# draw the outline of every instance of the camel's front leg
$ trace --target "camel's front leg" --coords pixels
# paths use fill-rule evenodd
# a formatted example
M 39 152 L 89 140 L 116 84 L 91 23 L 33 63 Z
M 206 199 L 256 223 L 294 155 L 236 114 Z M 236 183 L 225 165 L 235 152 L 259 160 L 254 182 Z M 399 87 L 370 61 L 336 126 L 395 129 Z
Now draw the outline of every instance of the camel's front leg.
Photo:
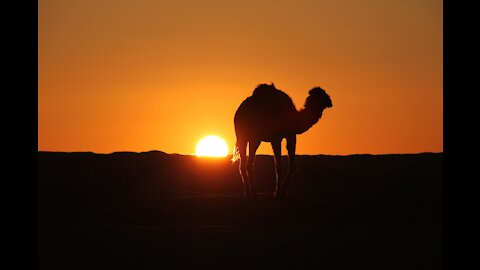
M 287 197 L 288 195 L 288 190 L 294 171 L 295 173 L 296 167 L 296 139 L 296 135 L 294 135 L 287 138 L 287 142 L 288 160 L 288 168 L 287 172 L 286 177 L 281 187 L 282 196 Z
M 281 145 L 281 138 L 280 140 L 272 141 L 271 143 L 273 152 L 274 152 L 275 169 L 276 175 L 276 182 L 274 196 L 279 198 L 281 185 L 282 178 L 282 174 Z

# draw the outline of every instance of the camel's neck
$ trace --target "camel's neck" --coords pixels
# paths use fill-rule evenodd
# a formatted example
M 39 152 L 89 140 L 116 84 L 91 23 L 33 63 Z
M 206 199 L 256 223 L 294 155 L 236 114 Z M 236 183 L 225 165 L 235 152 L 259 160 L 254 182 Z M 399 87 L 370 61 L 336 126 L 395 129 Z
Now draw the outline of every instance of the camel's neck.
M 297 134 L 301 134 L 305 132 L 311 128 L 314 124 L 316 124 L 321 117 L 323 113 L 323 109 L 321 110 L 313 111 L 304 108 L 297 112 L 298 116 L 298 119 Z

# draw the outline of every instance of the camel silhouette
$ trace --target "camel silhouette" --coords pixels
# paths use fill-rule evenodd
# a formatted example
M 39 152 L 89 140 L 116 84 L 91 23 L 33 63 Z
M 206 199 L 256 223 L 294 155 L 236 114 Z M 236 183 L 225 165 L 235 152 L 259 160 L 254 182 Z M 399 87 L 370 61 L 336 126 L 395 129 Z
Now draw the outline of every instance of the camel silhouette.
M 275 197 L 281 199 L 288 196 L 288 186 L 296 167 L 295 159 L 296 143 L 296 135 L 303 133 L 312 127 L 321 117 L 324 109 L 332 107 L 332 102 L 328 94 L 321 87 L 316 87 L 310 90 L 303 109 L 297 111 L 292 99 L 285 93 L 277 88 L 272 84 L 259 84 L 254 90 L 252 95 L 244 100 L 238 108 L 234 117 L 234 123 L 237 140 L 232 161 L 239 160 L 239 170 L 244 185 L 244 197 L 256 196 L 253 180 L 253 168 L 256 151 L 262 141 L 271 143 L 274 155 L 276 178 Z M 281 142 L 285 138 L 287 142 L 286 146 L 288 154 L 288 167 L 286 175 L 282 182 Z M 246 154 L 247 143 L 248 145 L 248 161 Z

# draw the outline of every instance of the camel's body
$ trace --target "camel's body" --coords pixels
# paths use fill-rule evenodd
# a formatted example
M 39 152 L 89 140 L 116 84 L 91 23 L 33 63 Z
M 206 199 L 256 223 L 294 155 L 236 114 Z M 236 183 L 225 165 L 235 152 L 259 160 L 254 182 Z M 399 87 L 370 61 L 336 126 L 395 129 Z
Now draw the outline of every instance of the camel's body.
M 311 89 L 309 98 L 304 109 L 297 111 L 290 97 L 283 92 L 275 88 L 273 84 L 270 85 L 262 84 L 256 88 L 251 96 L 244 100 L 237 110 L 234 119 L 235 130 L 237 138 L 235 154 L 240 156 L 240 172 L 244 185 L 244 196 L 256 195 L 253 183 L 253 164 L 256 151 L 262 141 L 271 143 L 275 158 L 276 170 L 276 185 L 275 196 L 280 197 L 286 196 L 288 184 L 295 169 L 295 157 L 296 135 L 304 132 L 317 122 L 321 116 L 324 109 L 332 106 L 331 101 L 327 94 L 320 88 Z M 287 148 L 289 159 L 289 164 L 287 174 L 285 180 L 281 181 L 282 166 L 281 161 L 281 141 L 285 138 L 287 141 Z M 249 157 L 247 162 L 246 158 L 246 148 L 248 144 L 249 150 Z
M 239 107 L 235 115 L 234 121 L 237 140 L 242 141 L 245 139 L 248 141 L 256 140 L 270 142 L 281 138 L 285 138 L 290 135 L 296 135 L 295 130 L 297 111 L 292 101 L 287 94 L 278 90 L 263 89 L 265 92 L 270 91 L 270 93 L 256 93 L 246 99 Z

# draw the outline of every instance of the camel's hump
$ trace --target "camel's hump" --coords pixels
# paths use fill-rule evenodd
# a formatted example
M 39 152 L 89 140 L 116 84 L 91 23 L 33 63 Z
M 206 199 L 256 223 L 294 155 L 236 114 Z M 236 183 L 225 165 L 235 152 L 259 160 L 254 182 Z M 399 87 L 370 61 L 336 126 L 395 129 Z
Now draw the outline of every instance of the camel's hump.
M 278 100 L 291 101 L 291 98 L 284 92 L 278 89 L 272 84 L 268 85 L 269 84 L 259 84 L 253 91 L 251 98 L 256 99 L 263 99 Z
M 269 84 L 259 84 L 253 91 L 252 96 L 256 96 L 269 95 L 273 94 L 276 91 L 278 91 L 273 84 L 267 85 Z
M 269 118 L 274 117 L 281 117 L 285 114 L 290 114 L 297 111 L 293 103 L 292 99 L 285 93 L 279 90 L 264 92 L 260 89 L 259 91 L 246 99 L 242 103 L 237 110 L 234 118 L 243 117 L 249 118 L 253 117 L 260 118 L 265 117 Z

